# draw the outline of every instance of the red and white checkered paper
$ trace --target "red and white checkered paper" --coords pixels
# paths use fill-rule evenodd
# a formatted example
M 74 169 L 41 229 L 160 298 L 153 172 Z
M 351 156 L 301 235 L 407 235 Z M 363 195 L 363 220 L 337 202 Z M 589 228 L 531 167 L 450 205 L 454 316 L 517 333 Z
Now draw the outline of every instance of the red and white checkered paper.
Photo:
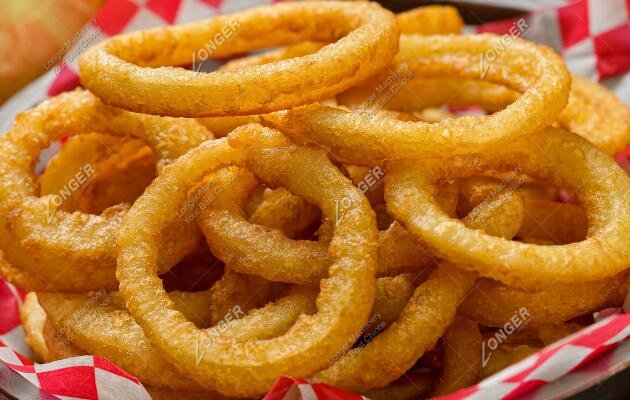
M 546 400 L 566 397 L 597 383 L 630 365 L 630 314 L 616 313 L 602 318 L 595 324 L 544 349 L 475 385 L 439 398 L 443 400 L 478 399 L 517 399 Z M 106 359 L 96 356 L 82 356 L 46 364 L 35 364 L 28 359 L 30 352 L 26 345 L 18 313 L 25 292 L 0 279 L 0 386 L 21 398 L 46 399 L 151 399 L 138 380 Z M 571 72 L 602 82 L 626 102 L 630 102 L 630 0 L 576 0 L 557 7 L 550 7 L 525 16 L 529 27 L 524 36 L 529 40 L 550 45 L 563 55 Z M 68 54 L 76 54 L 80 48 L 112 35 L 155 26 L 182 23 L 272 2 L 274 0 L 108 0 L 93 23 L 93 29 L 80 38 Z M 0 133 L 9 127 L 16 114 L 51 96 L 78 86 L 76 56 L 66 56 L 59 73 L 50 71 L 16 95 L 0 109 Z M 311 383 L 301 378 L 281 377 L 264 400 L 296 399 L 333 400 L 357 400 L 365 397 L 322 384 Z M 507 20 L 468 28 L 467 32 L 485 32 L 506 33 L 515 20 Z M 617 160 L 630 171 L 630 150 L 617 155 Z

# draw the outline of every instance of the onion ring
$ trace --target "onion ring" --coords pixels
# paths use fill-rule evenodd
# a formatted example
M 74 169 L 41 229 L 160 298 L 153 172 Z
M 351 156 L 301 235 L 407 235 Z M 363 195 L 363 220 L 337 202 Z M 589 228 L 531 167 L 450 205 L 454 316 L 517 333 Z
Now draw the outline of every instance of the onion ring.
M 432 5 L 428 6 L 423 6 L 408 10 L 397 14 L 397 20 L 402 34 L 420 34 L 424 35 L 447 34 L 458 34 L 462 32 L 464 26 L 464 22 L 456 8 L 451 6 L 437 5 Z
M 396 379 L 405 371 L 412 367 L 421 356 L 433 346 L 455 319 L 458 306 L 469 289 L 474 285 L 475 276 L 462 270 L 452 263 L 444 261 L 429 275 L 427 280 L 418 286 L 400 314 L 398 320 L 362 348 L 354 348 L 338 359 L 328 368 L 315 375 L 313 379 L 359 391 L 386 385 Z M 481 223 L 481 229 L 491 229 L 492 220 L 488 219 Z M 505 232 L 499 232 L 503 236 L 515 230 L 515 227 L 504 226 Z M 392 364 L 384 370 L 382 362 L 388 360 Z M 505 211 L 496 207 L 500 213 Z M 514 226 L 519 221 L 514 221 Z
M 607 153 L 613 155 L 630 144 L 630 108 L 625 104 L 612 92 L 602 85 L 581 77 L 574 75 L 568 104 L 559 117 L 559 123 L 568 130 L 572 131 L 586 138 Z
M 416 400 L 420 398 L 425 398 L 433 388 L 434 384 L 434 380 L 430 373 L 418 373 L 411 376 L 406 375 L 406 379 L 401 379 L 400 382 L 395 382 L 388 386 L 383 388 L 372 389 L 364 393 L 365 396 L 372 400 Z
M 503 110 L 489 116 L 468 116 L 434 123 L 416 122 L 403 122 L 374 115 L 351 112 L 315 104 L 262 116 L 265 122 L 282 130 L 299 143 L 313 142 L 323 146 L 341 161 L 351 164 L 373 166 L 386 159 L 439 157 L 445 154 L 464 154 L 503 144 L 553 123 L 567 103 L 570 86 L 570 76 L 561 58 L 550 49 L 516 38 L 486 71 L 484 79 L 519 91 L 522 95 Z M 401 36 L 400 47 L 395 64 L 407 66 L 409 73 L 426 78 L 461 78 L 478 79 L 483 73 L 478 56 L 501 45 L 500 37 L 488 34 L 472 36 L 420 35 Z
M 20 320 L 24 330 L 25 336 L 25 341 L 35 355 L 35 361 L 46 362 L 53 361 L 50 355 L 43 334 L 43 330 L 46 319 L 46 314 L 37 301 L 37 296 L 34 292 L 30 292 L 25 295 L 24 301 L 20 309 Z
M 312 42 L 306 41 L 260 54 L 256 54 L 229 61 L 218 68 L 218 71 L 233 71 L 249 67 L 267 64 L 292 58 L 305 56 L 316 52 L 326 45 L 326 43 Z
M 545 346 L 547 346 L 560 340 L 586 327 L 582 324 L 576 323 L 562 323 L 560 324 L 550 324 L 538 326 L 534 329 L 537 337 L 542 341 Z
M 591 282 L 564 284 L 557 283 L 545 290 L 533 293 L 527 293 L 509 287 L 490 279 L 481 279 L 458 309 L 460 314 L 485 326 L 502 327 L 520 308 L 525 307 L 529 315 L 527 319 L 529 324 L 534 326 L 552 323 L 560 323 L 607 306 L 620 306 L 623 302 L 630 276 L 627 271 L 613 277 Z
M 47 317 L 42 332 L 50 357 L 50 361 L 55 361 L 84 355 L 87 353 L 65 340 L 60 340 L 65 338 L 64 334 L 59 334 L 50 320 Z
M 380 316 L 380 320 L 384 321 L 388 325 L 397 320 L 401 311 L 413 294 L 415 287 L 413 279 L 413 274 L 403 274 L 393 277 L 380 278 L 376 280 L 375 300 L 373 306 L 372 315 L 376 315 Z
M 149 147 L 145 146 L 134 153 L 123 157 L 117 154 L 101 163 L 94 178 L 83 188 L 79 201 L 79 210 L 92 214 L 98 214 L 110 207 L 117 204 L 132 204 L 143 192 L 157 175 L 155 159 Z
M 278 189 L 264 191 L 263 199 L 249 219 L 253 223 L 282 231 L 288 237 L 295 238 L 303 234 L 307 229 L 320 220 L 321 212 L 317 207 L 298 196 L 294 196 L 284 189 L 278 187 Z
M 40 190 L 39 196 L 59 194 L 79 170 L 88 164 L 94 166 L 95 171 L 90 180 L 83 186 L 64 198 L 59 210 L 70 211 L 79 211 L 91 214 L 99 214 L 109 207 L 120 204 L 131 204 L 142 192 L 156 176 L 156 164 L 151 149 L 140 140 L 116 137 L 98 134 L 75 135 L 63 143 L 59 152 L 49 161 L 41 175 L 37 179 Z
M 237 343 L 234 338 L 219 335 L 207 349 L 207 355 L 197 366 L 192 345 L 198 340 L 205 339 L 215 331 L 200 331 L 173 309 L 161 284 L 155 275 L 158 251 L 154 236 L 172 224 L 177 210 L 186 199 L 187 192 L 207 174 L 228 163 L 239 164 L 244 151 L 231 149 L 224 140 L 206 142 L 180 158 L 174 165 L 167 167 L 130 209 L 118 241 L 119 253 L 117 275 L 120 282 L 120 290 L 130 311 L 155 346 L 180 369 L 209 388 L 226 395 L 255 396 L 269 389 L 277 377 L 287 373 L 308 376 L 322 367 L 322 359 L 332 356 L 353 335 L 360 330 L 372 307 L 377 251 L 377 235 L 375 218 L 368 201 L 329 161 L 323 152 L 288 144 L 265 149 L 266 143 L 279 143 L 278 133 L 264 128 L 247 125 L 252 132 L 247 151 L 247 164 L 265 181 L 278 184 L 320 206 L 326 216 L 333 219 L 336 202 L 348 196 L 356 205 L 335 227 L 335 233 L 329 249 L 332 261 L 329 278 L 323 281 L 317 301 L 318 312 L 311 317 L 301 317 L 285 335 L 264 341 Z M 359 305 L 353 301 L 357 298 L 364 299 Z
M 79 62 L 81 83 L 109 104 L 134 111 L 162 115 L 195 117 L 254 114 L 274 111 L 310 103 L 330 97 L 362 81 L 390 63 L 397 49 L 399 31 L 393 14 L 374 3 L 349 3 L 347 2 L 285 3 L 261 7 L 229 15 L 216 16 L 207 20 L 174 27 L 152 29 L 114 37 L 85 51 Z M 285 45 L 294 42 L 296 37 L 321 42 L 335 42 L 311 55 L 235 71 L 214 72 L 206 74 L 165 66 L 189 64 L 193 54 L 199 59 L 204 59 L 202 51 L 211 58 L 224 57 L 261 48 Z M 226 27 L 231 27 L 230 43 L 208 53 L 203 47 Z M 269 79 L 280 74 L 288 79 Z
M 461 33 L 463 26 L 463 21 L 456 8 L 451 6 L 423 6 L 396 14 L 397 22 L 402 34 L 422 34 L 427 35 L 457 33 Z M 260 54 L 252 55 L 229 61 L 218 68 L 219 71 L 231 71 L 253 66 L 266 64 L 296 57 L 300 57 L 317 52 L 327 44 L 323 43 L 306 41 Z M 211 129 L 216 134 L 217 132 Z
M 567 105 L 559 115 L 557 122 L 561 127 L 579 134 L 598 146 L 612 156 L 630 143 L 630 108 L 622 102 L 605 86 L 576 75 L 572 75 L 572 82 Z M 518 99 L 519 92 L 506 87 L 483 81 L 459 79 L 425 79 L 421 77 L 409 80 L 404 89 L 392 95 L 384 106 L 389 110 L 410 112 L 443 105 L 472 106 L 480 107 L 489 112 L 495 112 L 501 110 Z M 375 90 L 384 79 L 383 74 L 379 74 L 364 84 L 352 88 L 337 96 L 339 104 L 352 108 L 360 106 Z
M 216 182 L 219 187 L 230 187 L 217 196 L 210 194 L 212 202 L 205 201 L 197 221 L 212 252 L 235 272 L 258 275 L 270 281 L 304 284 L 313 284 L 326 277 L 330 262 L 327 242 L 289 239 L 283 232 L 249 222 L 243 212 L 244 203 L 250 193 L 258 183 L 251 174 L 241 171 L 224 175 L 225 183 Z M 379 261 L 377 272 L 377 276 L 393 276 L 406 272 L 416 271 L 431 263 L 434 259 L 433 255 L 418 244 L 416 240 L 397 223 L 393 223 L 390 227 L 378 234 Z M 444 185 L 440 191 L 440 201 L 450 214 L 454 209 L 457 199 L 457 187 L 453 185 Z M 238 137 L 242 132 L 248 132 L 249 127 L 243 126 L 229 135 L 228 139 L 231 143 L 240 144 Z M 347 205 L 354 206 L 345 199 L 335 209 L 336 219 Z
M 198 118 L 197 120 L 215 135 L 215 137 L 219 138 L 227 136 L 231 131 L 240 126 L 250 123 L 260 123 L 260 117 L 256 115 L 252 115 L 250 116 L 234 116 L 216 117 Z
M 101 162 L 112 154 L 112 149 L 118 150 L 121 146 L 125 146 L 129 141 L 123 138 L 93 133 L 73 136 L 63 143 L 58 153 L 50 159 L 41 175 L 37 176 L 37 182 L 40 196 L 60 193 L 77 172 L 86 165 L 93 165 L 99 168 Z M 79 189 L 64 198 L 58 209 L 68 211 L 80 210 L 79 203 L 83 190 Z
M 58 96 L 19 116 L 12 129 L 0 138 L 0 174 L 3 178 L 0 187 L 0 247 L 12 271 L 7 277 L 14 283 L 27 290 L 81 292 L 88 290 L 115 289 L 118 284 L 114 276 L 116 263 L 114 245 L 126 206 L 111 207 L 100 216 L 56 211 L 56 201 L 61 195 L 36 197 L 36 181 L 32 168 L 41 150 L 62 135 L 95 132 L 119 136 L 132 135 L 142 139 L 151 146 L 159 161 L 158 167 L 166 165 L 191 148 L 213 136 L 206 129 L 195 121 L 140 115 L 112 108 L 103 104 L 87 91 L 75 91 Z M 181 224 L 171 229 L 161 249 L 162 254 L 160 271 L 165 271 L 195 247 L 199 237 L 194 224 Z M 93 169 L 89 165 L 74 173 L 86 172 L 72 182 L 80 184 Z
M 165 371 L 173 371 L 172 365 L 165 360 L 162 355 L 148 340 L 141 329 L 121 304 L 118 293 L 114 292 L 101 298 L 99 302 L 94 302 L 95 295 L 42 293 L 39 297 L 42 305 L 55 328 L 62 329 L 53 339 L 67 346 L 76 345 L 92 354 L 100 355 L 113 361 L 149 385 L 161 388 L 168 388 L 185 392 L 197 392 L 204 391 L 203 387 L 183 375 L 176 373 L 165 375 Z M 290 327 L 301 313 L 308 313 L 314 310 L 314 292 L 300 289 L 293 292 L 275 303 L 271 303 L 263 309 L 256 310 L 243 317 L 241 321 L 223 325 L 221 329 L 225 333 L 244 340 L 250 337 L 268 338 L 283 333 Z M 194 320 L 205 320 L 202 325 L 209 325 L 209 315 L 203 316 L 197 315 L 193 310 L 200 308 L 198 304 L 205 304 L 207 309 L 212 302 L 208 292 L 173 292 L 168 295 L 174 302 L 174 307 L 188 318 Z M 260 320 L 264 313 L 278 315 L 264 322 Z M 70 336 L 72 340 L 61 340 Z
M 527 290 L 539 290 L 559 282 L 574 283 L 603 279 L 624 271 L 630 263 L 630 250 L 627 245 L 630 234 L 630 198 L 625 195 L 630 189 L 630 180 L 614 161 L 581 136 L 553 128 L 549 128 L 513 143 L 510 147 L 467 157 L 460 157 L 429 166 L 409 163 L 387 170 L 385 192 L 389 212 L 405 225 L 412 235 L 445 258 L 461 264 L 463 268 L 500 281 L 512 287 Z M 537 179 L 551 181 L 555 185 L 574 189 L 589 218 L 589 230 L 586 240 L 562 246 L 543 246 L 520 243 L 494 237 L 469 229 L 460 221 L 449 218 L 435 203 L 431 184 L 440 178 L 456 178 L 481 173 L 491 168 L 497 170 L 516 168 Z
M 148 385 L 170 388 L 182 391 L 200 391 L 204 389 L 185 376 L 172 372 L 173 368 L 150 344 L 139 327 L 128 313 L 110 304 L 111 299 L 106 295 L 101 295 L 100 300 L 95 295 L 39 293 L 38 298 L 53 326 L 71 343 L 92 354 L 99 355 L 110 359 Z
M 482 338 L 477 323 L 458 316 L 452 325 L 448 329 L 443 338 L 445 345 L 445 350 L 443 362 L 443 371 L 436 389 L 435 394 L 437 396 L 453 392 L 459 389 L 466 387 L 475 383 L 482 368 Z
M 417 287 L 412 297 L 401 313 L 397 321 L 377 336 L 363 348 L 352 349 L 327 368 L 313 376 L 314 380 L 356 391 L 365 391 L 377 386 L 384 386 L 396 379 L 416 362 L 425 351 L 433 347 L 439 338 L 452 322 L 455 317 L 457 306 L 463 299 L 466 292 L 474 283 L 474 276 L 447 263 L 442 263 L 429 277 L 427 281 Z M 384 361 L 391 361 L 387 368 L 383 368 Z M 386 353 L 390 358 L 382 356 Z
M 228 269 L 220 280 L 215 283 L 210 290 L 210 303 L 209 308 L 211 315 L 211 324 L 204 327 L 217 325 L 220 321 L 224 320 L 225 316 L 231 313 L 237 305 L 242 313 L 246 313 L 253 309 L 260 308 L 276 297 L 277 297 L 280 291 L 285 289 L 284 285 L 276 283 L 272 283 L 254 275 L 244 275 L 238 274 Z
M 506 184 L 502 186 L 494 182 L 482 180 L 470 180 L 460 185 L 461 196 L 457 206 L 458 212 L 464 219 L 467 226 L 472 229 L 478 229 L 485 225 L 484 232 L 489 235 L 512 239 L 517 233 L 524 219 L 525 209 L 522 195 L 510 188 Z
M 199 225 L 213 253 L 233 269 L 241 273 L 259 275 L 271 281 L 304 284 L 313 284 L 326 277 L 326 272 L 331 264 L 326 249 L 328 244 L 322 241 L 298 240 L 289 239 L 283 232 L 247 221 L 243 216 L 239 205 L 232 196 L 236 196 L 240 183 L 234 183 L 224 201 L 217 200 L 200 213 Z M 435 258 L 426 250 L 399 224 L 393 223 L 390 227 L 378 233 L 379 253 L 378 276 L 393 276 L 401 273 L 415 271 L 429 264 Z

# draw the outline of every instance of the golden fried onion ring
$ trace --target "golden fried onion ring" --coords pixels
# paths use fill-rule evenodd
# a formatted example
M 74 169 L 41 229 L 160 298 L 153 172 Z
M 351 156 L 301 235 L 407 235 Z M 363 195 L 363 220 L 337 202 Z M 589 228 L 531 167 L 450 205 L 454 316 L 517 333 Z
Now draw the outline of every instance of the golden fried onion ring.
M 475 383 L 482 368 L 482 337 L 477 323 L 467 319 L 458 316 L 443 337 L 445 348 L 443 363 L 443 371 L 436 389 L 435 395 L 438 396 L 453 392 L 459 389 L 466 387 Z
M 257 180 L 250 174 L 244 171 L 226 173 L 225 181 L 230 183 L 217 183 L 221 187 L 230 188 L 217 196 L 210 194 L 214 198 L 200 211 L 198 223 L 212 252 L 233 270 L 241 273 L 259 275 L 271 281 L 304 284 L 313 284 L 326 277 L 330 266 L 330 258 L 327 250 L 329 243 L 324 241 L 298 240 L 289 239 L 282 231 L 248 221 L 243 210 L 245 201 L 257 185 Z M 405 272 L 415 272 L 431 263 L 434 259 L 433 255 L 420 245 L 403 227 L 394 222 L 386 229 L 378 232 L 378 261 L 377 276 L 392 276 Z M 456 186 L 446 185 L 440 191 L 441 204 L 447 208 L 453 208 L 457 198 Z M 353 206 L 351 202 L 345 201 L 334 210 L 337 219 L 348 205 Z M 234 131 L 229 137 L 230 143 L 238 143 L 234 137 L 247 130 Z
M 50 357 L 50 361 L 53 361 L 70 358 L 85 355 L 86 353 L 68 341 L 63 333 L 59 333 L 52 323 L 50 319 L 46 318 L 43 328 L 42 334 Z
M 456 8 L 451 6 L 435 6 L 423 6 L 396 14 L 398 25 L 402 34 L 418 34 L 429 35 L 455 33 L 461 33 L 464 23 Z M 219 67 L 218 71 L 228 71 L 241 69 L 296 57 L 300 57 L 314 53 L 324 47 L 325 43 L 306 41 L 260 54 L 255 54 L 229 61 Z
M 277 377 L 289 373 L 300 376 L 308 376 L 316 371 L 363 326 L 372 308 L 377 252 L 376 244 L 377 236 L 375 217 L 367 199 L 332 165 L 323 152 L 296 146 L 285 141 L 281 146 L 263 149 L 269 143 L 279 144 L 277 132 L 253 125 L 244 127 L 252 131 L 247 163 L 263 181 L 281 185 L 319 206 L 327 217 L 334 219 L 336 203 L 347 197 L 356 205 L 335 225 L 335 233 L 329 249 L 332 262 L 329 278 L 322 281 L 317 302 L 317 313 L 312 316 L 303 316 L 283 335 L 269 340 L 241 343 L 214 330 L 200 330 L 174 310 L 157 276 L 158 250 L 155 236 L 175 222 L 177 210 L 186 200 L 187 192 L 207 174 L 228 163 L 242 164 L 244 152 L 229 147 L 224 139 L 204 143 L 184 156 L 171 166 L 167 167 L 130 209 L 118 241 L 118 263 L 117 276 L 120 282 L 120 290 L 130 311 L 155 346 L 180 369 L 211 389 L 227 395 L 240 396 L 256 396 L 268 390 Z M 194 342 L 214 338 L 207 348 L 207 356 L 196 365 Z M 357 298 L 364 300 L 356 304 Z
M 103 135 L 95 133 L 72 136 L 61 145 L 60 151 L 50 159 L 41 174 L 36 178 L 40 196 L 60 193 L 68 183 L 80 169 L 89 164 L 99 168 L 104 159 L 112 155 L 112 149 L 118 151 L 130 144 L 134 145 L 135 140 L 130 141 L 125 138 Z M 73 211 L 80 210 L 79 205 L 81 196 L 83 192 L 82 187 L 64 198 L 58 210 Z M 99 176 L 97 171 L 94 176 Z M 140 140 L 136 141 L 141 144 Z
M 458 157 L 429 165 L 406 163 L 387 171 L 385 192 L 389 212 L 405 225 L 412 235 L 445 258 L 461 264 L 463 268 L 500 281 L 512 287 L 527 290 L 539 290 L 559 282 L 570 283 L 590 281 L 610 277 L 626 269 L 630 262 L 630 198 L 626 195 L 630 189 L 630 180 L 611 158 L 580 136 L 556 128 L 549 128 L 513 143 L 508 147 L 469 156 Z M 532 245 L 493 237 L 468 228 L 460 221 L 448 217 L 437 204 L 433 194 L 432 183 L 441 178 L 464 177 L 490 169 L 505 170 L 522 168 L 523 172 L 535 178 L 575 190 L 575 195 L 588 214 L 589 229 L 586 239 L 580 242 L 559 246 Z
M 603 85 L 573 74 L 571 88 L 567 105 L 559 115 L 557 122 L 561 127 L 581 135 L 608 153 L 612 155 L 625 148 L 630 142 L 630 108 L 625 104 L 611 91 Z M 499 111 L 518 99 L 519 92 L 503 86 L 484 81 L 460 79 L 427 79 L 420 77 L 411 80 L 406 84 L 405 89 L 393 94 L 384 107 L 389 110 L 408 112 L 444 105 L 477 106 L 489 112 Z M 337 96 L 339 104 L 353 108 L 360 106 L 374 91 L 383 79 L 382 74 L 370 79 L 366 84 L 354 87 Z
M 458 34 L 462 32 L 464 26 L 464 22 L 456 7 L 445 5 L 431 5 L 429 6 L 422 6 L 399 13 L 396 16 L 402 34 L 421 34 L 425 35 L 446 34 Z
M 52 360 L 43 336 L 43 330 L 46 319 L 46 314 L 39 304 L 36 293 L 30 292 L 26 294 L 23 304 L 19 311 L 20 320 L 24 330 L 25 336 L 25 340 L 35 356 L 35 361 L 40 362 L 50 362 Z
M 544 290 L 532 293 L 527 293 L 511 288 L 491 279 L 482 279 L 470 293 L 459 309 L 460 314 L 485 326 L 502 327 L 515 313 L 524 306 L 528 313 L 527 322 L 533 326 L 551 323 L 560 323 L 607 306 L 620 306 L 627 292 L 630 279 L 630 273 L 624 272 L 609 278 L 588 282 L 565 284 L 557 283 Z
M 491 116 L 467 116 L 435 123 L 406 122 L 371 114 L 368 106 L 367 113 L 348 112 L 341 109 L 314 104 L 262 117 L 266 122 L 284 131 L 298 142 L 312 142 L 322 145 L 341 161 L 352 164 L 372 166 L 385 159 L 413 157 L 439 157 L 445 154 L 464 154 L 485 149 L 490 146 L 508 143 L 518 137 L 529 134 L 554 122 L 567 103 L 571 80 L 562 59 L 549 48 L 517 39 L 486 68 L 479 63 L 480 55 L 502 46 L 501 37 L 489 34 L 470 36 L 437 35 L 433 36 L 403 35 L 400 40 L 400 50 L 396 57 L 395 65 L 406 65 L 407 75 L 425 78 L 456 78 L 479 79 L 483 74 L 484 80 L 505 86 L 522 94 L 516 101 Z
M 110 38 L 102 43 L 87 50 L 79 60 L 81 83 L 109 104 L 134 111 L 162 115 L 195 117 L 251 114 L 269 112 L 323 100 L 351 87 L 377 72 L 390 63 L 397 49 L 399 31 L 393 14 L 374 3 L 332 2 L 283 3 L 215 17 L 206 20 L 173 27 L 151 29 Z M 295 43 L 296 39 L 323 42 L 335 42 L 310 55 L 234 71 L 202 73 L 166 66 L 190 64 L 193 54 L 197 59 L 225 57 L 261 48 L 275 47 Z M 205 49 L 224 30 L 230 30 L 229 42 L 209 52 Z
M 455 319 L 458 306 L 475 281 L 474 275 L 449 262 L 442 262 L 429 276 L 427 280 L 417 287 L 400 313 L 398 319 L 363 348 L 356 348 L 349 351 L 328 368 L 315 375 L 314 379 L 338 386 L 360 391 L 367 390 L 376 386 L 383 386 L 396 379 L 405 371 L 412 367 L 421 356 L 433 346 Z M 480 222 L 480 228 L 494 231 L 504 237 L 514 231 L 519 221 L 512 218 L 512 226 L 500 223 L 498 227 L 493 227 L 494 219 L 488 219 Z M 496 207 L 498 214 L 513 214 L 504 208 Z M 392 309 L 401 302 L 393 302 L 389 304 L 390 313 L 395 313 Z M 386 368 L 383 368 L 383 361 L 389 361 Z M 405 296 L 405 291 L 400 289 L 401 295 Z M 512 201 L 511 206 L 520 206 Z M 496 199 L 492 202 L 500 202 L 502 199 Z
M 162 352 L 155 348 L 118 298 L 117 292 L 96 297 L 97 293 L 88 294 L 69 294 L 39 293 L 39 300 L 57 333 L 52 339 L 57 342 L 56 347 L 67 346 L 76 346 L 85 351 L 108 358 L 149 385 L 162 388 L 168 388 L 185 392 L 198 392 L 205 391 L 203 387 L 182 374 L 173 371 L 172 365 L 165 360 Z M 242 341 L 251 338 L 269 338 L 283 333 L 293 324 L 300 314 L 314 311 L 314 290 L 299 288 L 288 293 L 284 298 L 251 312 L 238 321 L 232 321 L 221 328 L 224 334 L 232 335 Z M 182 313 L 189 319 L 204 320 L 204 326 L 210 316 L 196 314 L 192 310 L 204 304 L 208 309 L 211 304 L 211 298 L 207 292 L 170 292 L 169 297 L 173 300 L 175 309 Z M 202 345 L 198 350 L 199 357 L 204 350 Z
M 112 304 L 112 299 L 101 291 L 90 294 L 71 294 L 39 293 L 38 298 L 48 317 L 59 334 L 53 340 L 67 341 L 89 353 L 106 357 L 149 385 L 169 388 L 185 391 L 202 391 L 202 387 L 184 376 L 173 372 L 172 366 L 150 344 L 139 327 L 128 313 Z
M 59 209 L 66 211 L 80 211 L 91 214 L 99 214 L 109 207 L 123 203 L 130 204 L 138 197 L 156 176 L 156 165 L 152 150 L 140 140 L 110 136 L 95 133 L 73 136 L 63 144 L 59 152 L 49 161 L 41 175 L 37 178 L 40 189 L 40 196 L 60 193 L 77 172 L 87 164 L 95 166 L 95 173 L 84 186 L 71 193 L 69 197 L 64 198 Z
M 0 140 L 0 245 L 9 268 L 3 268 L 3 275 L 17 285 L 28 290 L 54 290 L 70 292 L 116 288 L 114 242 L 118 234 L 122 218 L 128 206 L 113 206 L 100 215 L 91 215 L 78 212 L 70 213 L 56 209 L 56 200 L 62 195 L 37 197 L 37 187 L 33 167 L 42 149 L 63 135 L 96 132 L 118 136 L 132 135 L 145 141 L 159 160 L 158 167 L 168 164 L 191 148 L 212 137 L 208 130 L 195 121 L 137 114 L 106 106 L 88 91 L 75 91 L 55 97 L 20 115 L 15 124 Z M 196 247 L 199 236 L 194 225 L 182 223 L 172 228 L 160 249 L 162 257 L 159 271 L 163 272 Z M 87 169 L 95 171 L 95 166 L 87 165 L 80 172 L 85 172 L 81 177 L 86 181 Z M 73 183 L 82 183 L 80 177 Z

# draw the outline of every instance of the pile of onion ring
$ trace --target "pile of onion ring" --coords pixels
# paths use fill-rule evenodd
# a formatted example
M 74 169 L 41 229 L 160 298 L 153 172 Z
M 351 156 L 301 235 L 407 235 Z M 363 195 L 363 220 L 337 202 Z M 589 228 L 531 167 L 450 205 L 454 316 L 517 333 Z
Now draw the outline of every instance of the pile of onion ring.
M 89 353 L 108 358 L 141 380 L 153 398 L 261 398 L 281 375 L 292 375 L 352 390 L 374 399 L 409 399 L 449 393 L 468 386 L 593 321 L 593 312 L 623 305 L 630 288 L 630 179 L 610 156 L 630 145 L 630 109 L 603 86 L 569 74 L 563 60 L 551 49 L 522 39 L 488 34 L 461 36 L 463 21 L 454 7 L 426 6 L 395 15 L 373 2 L 311 1 L 270 5 L 181 26 L 159 28 L 113 37 L 87 50 L 79 62 L 83 89 L 61 94 L 20 115 L 0 141 L 0 272 L 3 278 L 29 291 L 20 313 L 28 343 L 38 361 L 46 362 Z M 183 69 L 192 60 L 231 58 L 214 72 Z M 495 56 L 485 70 L 478 58 L 491 51 Z

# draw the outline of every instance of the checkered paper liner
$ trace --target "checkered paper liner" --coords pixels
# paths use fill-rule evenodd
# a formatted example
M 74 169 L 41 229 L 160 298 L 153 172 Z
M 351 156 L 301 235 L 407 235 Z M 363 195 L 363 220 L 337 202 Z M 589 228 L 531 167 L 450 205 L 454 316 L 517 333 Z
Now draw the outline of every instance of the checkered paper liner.
M 440 400 L 479 399 L 516 399 L 547 400 L 569 396 L 601 381 L 630 365 L 630 314 L 613 313 L 584 329 L 542 350 L 475 385 L 445 396 Z M 28 358 L 30 351 L 24 342 L 24 333 L 19 320 L 19 310 L 25 292 L 0 279 L 0 387 L 18 398 L 57 399 L 150 399 L 149 395 L 138 380 L 106 359 L 96 356 L 83 356 L 45 364 L 35 364 Z M 523 36 L 530 40 L 549 45 L 562 55 L 572 72 L 598 81 L 611 89 L 627 104 L 630 100 L 630 0 L 577 0 L 524 15 L 528 27 Z M 150 27 L 188 22 L 272 2 L 272 0 L 109 0 L 74 43 L 61 64 L 24 89 L 0 108 L 0 133 L 8 128 L 16 115 L 49 97 L 78 86 L 77 59 L 84 48 L 112 35 Z M 309 382 L 303 378 L 281 377 L 264 399 L 354 400 L 365 397 L 323 384 Z M 506 33 L 519 18 L 467 27 L 467 32 L 483 32 Z M 626 150 L 616 157 L 618 162 L 630 172 L 630 151 Z

